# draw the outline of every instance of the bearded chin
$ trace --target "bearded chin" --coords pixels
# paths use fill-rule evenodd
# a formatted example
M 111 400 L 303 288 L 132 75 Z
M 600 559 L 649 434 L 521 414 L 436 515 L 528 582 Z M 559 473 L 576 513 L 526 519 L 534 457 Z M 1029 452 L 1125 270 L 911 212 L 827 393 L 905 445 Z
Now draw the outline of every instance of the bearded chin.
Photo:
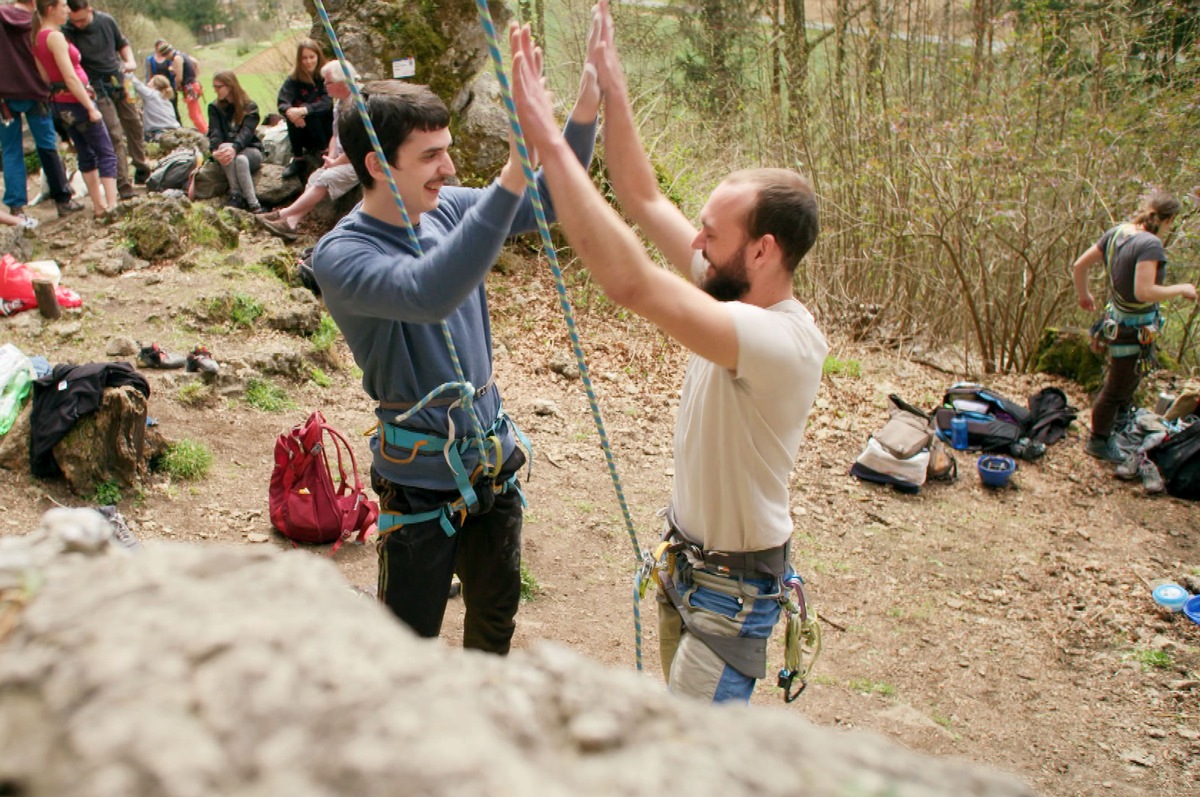
M 725 271 L 717 271 L 713 276 L 705 280 L 701 286 L 704 291 L 717 300 L 723 302 L 739 301 L 748 293 L 750 286 L 749 282 L 744 276 L 732 274 Z

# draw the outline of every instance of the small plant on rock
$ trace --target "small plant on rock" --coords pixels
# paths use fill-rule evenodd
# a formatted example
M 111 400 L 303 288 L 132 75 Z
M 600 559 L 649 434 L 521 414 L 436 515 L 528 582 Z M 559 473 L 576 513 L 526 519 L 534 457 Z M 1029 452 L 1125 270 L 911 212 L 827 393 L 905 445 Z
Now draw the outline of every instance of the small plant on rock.
M 124 499 L 119 485 L 116 481 L 109 480 L 96 485 L 94 493 L 92 497 L 92 502 L 99 506 L 117 505 Z

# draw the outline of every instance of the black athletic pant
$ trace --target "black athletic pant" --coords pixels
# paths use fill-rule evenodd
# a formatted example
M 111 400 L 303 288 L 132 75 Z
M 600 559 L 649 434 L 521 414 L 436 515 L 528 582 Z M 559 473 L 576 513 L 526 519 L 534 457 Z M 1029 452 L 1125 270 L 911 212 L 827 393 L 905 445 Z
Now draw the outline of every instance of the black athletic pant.
M 311 114 L 305 117 L 305 127 L 298 127 L 290 121 L 287 122 L 287 132 L 294 158 L 300 158 L 307 153 L 315 155 L 319 155 L 327 150 L 332 136 L 332 112 Z
M 1103 385 L 1092 407 L 1092 437 L 1106 438 L 1111 435 L 1117 414 L 1124 407 L 1131 403 L 1140 381 L 1138 367 L 1140 358 L 1137 354 L 1129 357 L 1109 358 L 1108 371 Z
M 399 619 L 423 637 L 438 637 L 444 617 L 452 577 L 456 572 L 462 583 L 462 595 L 466 609 L 462 647 L 505 655 L 509 651 L 520 597 L 520 563 L 522 508 L 519 492 L 514 490 L 495 496 L 494 506 L 486 513 L 468 516 L 455 535 L 448 537 L 437 518 L 423 523 L 404 526 L 388 535 L 379 545 L 379 597 Z M 397 513 L 417 513 L 441 507 L 459 498 L 458 491 L 436 491 L 397 484 L 384 479 L 372 468 L 372 486 L 378 495 L 381 511 Z M 504 482 L 526 462 L 523 452 L 515 448 L 496 481 Z

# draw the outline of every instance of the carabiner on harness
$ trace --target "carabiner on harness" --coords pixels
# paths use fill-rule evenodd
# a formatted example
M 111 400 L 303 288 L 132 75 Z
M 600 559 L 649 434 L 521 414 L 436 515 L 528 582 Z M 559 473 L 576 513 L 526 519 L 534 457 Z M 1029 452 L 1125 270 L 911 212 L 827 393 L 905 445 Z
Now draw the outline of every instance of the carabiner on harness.
M 791 703 L 806 689 L 808 677 L 821 649 L 820 629 L 815 612 L 809 614 L 802 578 L 794 574 L 783 581 L 784 593 L 790 587 L 796 599 L 780 598 L 787 616 L 785 638 L 785 665 L 778 674 L 777 685 L 783 692 L 785 703 Z M 801 686 L 793 691 L 794 684 L 798 678 Z

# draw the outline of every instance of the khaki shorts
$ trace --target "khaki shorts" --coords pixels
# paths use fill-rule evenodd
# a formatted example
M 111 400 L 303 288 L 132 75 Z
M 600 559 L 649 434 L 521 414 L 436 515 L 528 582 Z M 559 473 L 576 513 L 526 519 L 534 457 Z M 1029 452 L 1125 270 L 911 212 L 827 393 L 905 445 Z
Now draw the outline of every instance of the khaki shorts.
M 352 165 L 348 164 L 344 164 L 336 166 L 318 169 L 310 176 L 307 183 L 308 187 L 319 187 L 328 190 L 330 200 L 336 200 L 348 192 L 357 185 L 359 181 Z

